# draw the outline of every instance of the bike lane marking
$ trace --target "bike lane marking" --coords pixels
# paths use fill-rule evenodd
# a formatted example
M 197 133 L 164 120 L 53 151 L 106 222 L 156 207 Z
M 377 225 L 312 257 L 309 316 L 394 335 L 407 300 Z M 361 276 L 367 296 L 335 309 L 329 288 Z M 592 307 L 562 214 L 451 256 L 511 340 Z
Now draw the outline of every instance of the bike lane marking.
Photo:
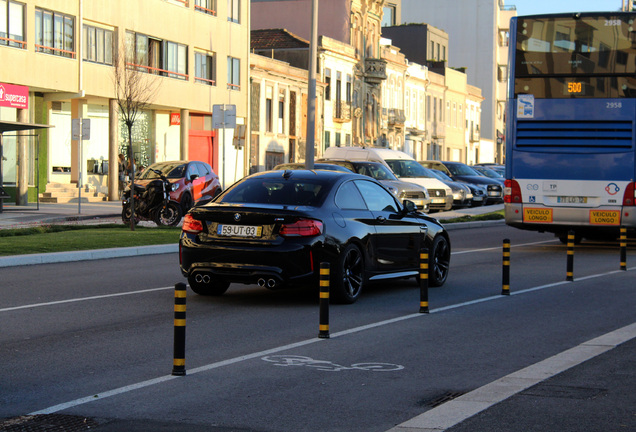
M 27 415 L 50 414 L 91 402 L 102 400 L 106 398 L 119 395 L 182 377 L 171 375 L 159 377 L 88 396 L 52 406 L 41 410 L 30 413 Z M 188 370 L 188 376 L 254 359 L 313 344 L 328 341 L 328 339 L 318 338 L 313 338 L 289 344 L 212 363 Z M 484 302 L 507 298 L 508 296 L 497 295 L 429 310 L 429 314 L 415 313 L 353 328 L 330 334 L 332 339 L 415 318 L 424 317 L 433 313 L 437 313 L 460 308 Z M 608 272 L 578 278 L 573 281 L 562 281 L 512 292 L 511 295 L 519 295 L 566 284 L 570 285 L 578 281 L 611 275 L 626 272 L 622 270 L 615 270 Z M 414 429 L 410 426 L 406 426 L 399 429 L 394 428 L 389 432 L 417 432 L 440 431 L 440 429 Z M 475 413 L 482 411 L 492 405 L 481 402 L 476 408 L 473 403 L 473 410 L 479 408 Z M 636 323 L 606 335 L 618 334 L 633 325 L 636 333 Z M 471 392 L 453 401 L 465 400 Z M 411 420 L 415 421 L 433 409 Z M 590 345 L 595 339 L 581 345 Z M 442 408 L 448 405 L 451 401 L 438 408 Z M 632 272 L 636 267 L 626 269 Z M 555 357 L 574 350 L 571 349 Z M 463 420 L 459 419 L 455 424 Z M 546 362 L 554 357 L 543 361 Z M 568 367 L 576 366 L 572 364 Z

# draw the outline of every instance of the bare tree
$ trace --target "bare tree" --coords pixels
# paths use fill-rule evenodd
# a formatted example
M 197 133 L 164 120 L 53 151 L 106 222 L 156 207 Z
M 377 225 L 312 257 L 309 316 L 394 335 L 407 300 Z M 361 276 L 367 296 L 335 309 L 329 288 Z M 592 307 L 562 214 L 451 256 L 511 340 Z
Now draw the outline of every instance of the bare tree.
M 135 168 L 132 140 L 132 129 L 140 113 L 150 106 L 158 91 L 161 79 L 147 72 L 151 70 L 135 64 L 134 47 L 126 47 L 123 42 L 117 52 L 113 76 L 116 97 L 119 109 L 119 115 L 127 127 L 128 137 L 128 160 L 131 166 L 131 186 L 130 203 L 131 209 L 130 228 L 134 231 L 135 225 L 134 180 L 135 174 Z

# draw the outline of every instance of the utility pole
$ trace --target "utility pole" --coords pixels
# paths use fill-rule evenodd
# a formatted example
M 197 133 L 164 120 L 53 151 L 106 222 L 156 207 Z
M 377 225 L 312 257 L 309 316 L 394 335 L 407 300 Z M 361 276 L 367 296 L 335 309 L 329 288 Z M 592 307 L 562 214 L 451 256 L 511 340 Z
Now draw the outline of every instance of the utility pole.
M 307 122 L 305 162 L 305 168 L 314 170 L 314 159 L 316 119 L 316 74 L 318 27 L 318 0 L 312 0 L 312 15 L 310 49 L 309 62 L 308 68 L 309 68 L 308 96 L 307 113 L 308 117 Z

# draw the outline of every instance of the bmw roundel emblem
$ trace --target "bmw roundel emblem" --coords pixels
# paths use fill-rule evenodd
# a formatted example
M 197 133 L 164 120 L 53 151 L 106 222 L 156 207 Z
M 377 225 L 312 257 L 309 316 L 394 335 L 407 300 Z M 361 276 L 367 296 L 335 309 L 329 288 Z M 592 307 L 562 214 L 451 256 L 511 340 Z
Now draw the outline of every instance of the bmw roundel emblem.
M 240 222 L 241 217 L 242 216 L 238 213 L 235 213 L 234 216 L 234 220 L 238 222 L 239 220 Z

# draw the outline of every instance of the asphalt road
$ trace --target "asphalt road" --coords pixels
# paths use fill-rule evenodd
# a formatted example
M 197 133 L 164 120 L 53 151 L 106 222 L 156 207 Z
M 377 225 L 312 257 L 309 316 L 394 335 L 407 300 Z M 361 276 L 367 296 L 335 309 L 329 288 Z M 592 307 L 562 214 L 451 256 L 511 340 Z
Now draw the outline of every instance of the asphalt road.
M 636 298 L 633 281 L 634 267 L 618 272 L 619 255 L 616 244 L 587 243 L 576 248 L 573 282 L 565 282 L 566 247 L 549 235 L 525 232 L 498 225 L 488 228 L 451 231 L 453 254 L 448 284 L 429 290 L 430 314 L 419 314 L 419 291 L 413 280 L 371 285 L 355 305 L 333 305 L 330 310 L 330 339 L 318 339 L 318 295 L 313 291 L 270 291 L 254 286 L 235 285 L 221 298 L 206 298 L 187 292 L 187 320 L 186 377 L 172 377 L 173 321 L 173 284 L 184 281 L 178 270 L 176 254 L 1 268 L 0 364 L 5 372 L 0 378 L 0 418 L 26 424 L 41 420 L 67 422 L 66 430 L 131 431 L 365 431 L 407 430 L 405 422 L 453 403 L 456 398 L 633 323 Z M 543 409 L 543 424 L 518 413 L 555 399 L 539 398 L 534 393 L 506 401 L 455 426 L 454 430 L 494 430 L 493 421 L 504 430 L 596 430 L 575 402 L 609 401 L 595 394 L 583 400 L 577 392 L 555 413 Z M 634 430 L 636 421 L 630 400 L 623 400 L 627 407 L 599 420 L 606 426 L 626 425 L 628 429 L 608 427 L 604 430 Z M 501 296 L 502 238 L 511 238 L 511 296 Z M 632 342 L 616 349 L 625 352 L 615 363 L 626 385 L 635 379 Z M 548 428 L 566 413 L 578 420 L 557 429 Z M 598 374 L 609 373 L 600 364 Z M 19 419 L 29 413 L 42 416 Z M 635 251 L 629 247 L 628 264 Z

